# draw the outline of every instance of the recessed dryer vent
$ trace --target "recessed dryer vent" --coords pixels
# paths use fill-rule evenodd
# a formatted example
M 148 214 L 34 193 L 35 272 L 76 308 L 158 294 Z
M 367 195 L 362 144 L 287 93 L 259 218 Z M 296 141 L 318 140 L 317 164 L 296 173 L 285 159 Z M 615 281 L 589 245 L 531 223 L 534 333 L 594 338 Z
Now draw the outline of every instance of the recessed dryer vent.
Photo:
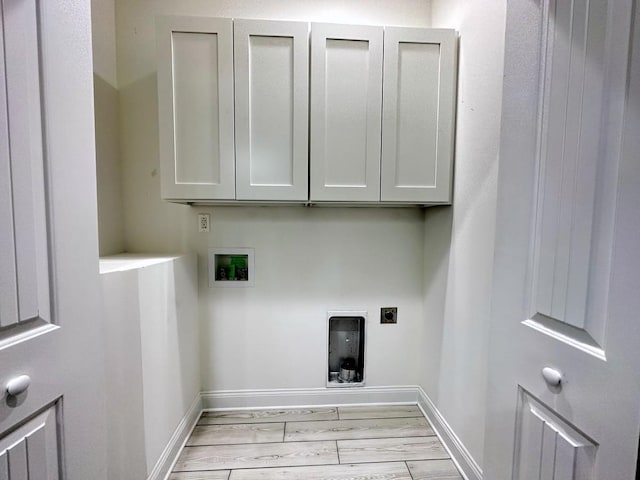
M 363 386 L 365 382 L 365 341 L 366 312 L 328 312 L 328 358 L 327 387 L 344 387 Z

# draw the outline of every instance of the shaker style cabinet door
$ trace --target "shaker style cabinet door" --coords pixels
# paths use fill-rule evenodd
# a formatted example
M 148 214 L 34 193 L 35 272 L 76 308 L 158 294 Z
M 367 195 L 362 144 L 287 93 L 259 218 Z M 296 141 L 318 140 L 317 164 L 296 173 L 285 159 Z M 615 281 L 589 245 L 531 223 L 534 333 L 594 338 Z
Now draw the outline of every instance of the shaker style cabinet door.
M 308 197 L 308 102 L 309 88 L 308 47 L 309 23 L 298 22 L 244 20 L 234 20 L 235 117 L 236 161 L 236 199 L 241 200 L 306 201 Z
M 210 199 L 235 200 L 233 81 L 233 27 L 231 19 L 168 16 L 157 20 L 159 125 L 162 198 L 167 199 L 203 200 Z
M 381 202 L 450 203 L 452 199 L 453 154 L 456 71 L 456 34 L 454 30 L 386 27 L 384 42 L 384 79 L 382 134 Z
M 375 202 L 380 201 L 380 164 L 383 32 L 383 27 L 315 24 L 311 27 L 311 67 L 310 164 L 311 178 L 310 201 L 352 201 Z

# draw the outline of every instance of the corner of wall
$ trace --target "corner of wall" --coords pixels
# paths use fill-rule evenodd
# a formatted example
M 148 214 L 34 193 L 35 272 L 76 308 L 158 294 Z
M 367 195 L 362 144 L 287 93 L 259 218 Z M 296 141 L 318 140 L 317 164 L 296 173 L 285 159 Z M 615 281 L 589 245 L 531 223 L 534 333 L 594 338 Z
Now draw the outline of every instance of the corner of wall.
M 458 98 L 456 127 L 454 203 L 449 209 L 431 210 L 425 214 L 425 320 L 427 324 L 428 360 L 422 385 L 435 410 L 470 457 L 480 468 L 484 453 L 484 432 L 486 404 L 488 342 L 496 208 L 498 156 L 499 152 L 506 1 L 431 0 L 432 26 L 443 28 L 455 28 L 460 33 L 460 50 L 458 72 Z
M 116 57 L 115 12 L 115 0 L 92 0 L 92 29 L 95 127 L 96 149 L 96 164 L 98 212 L 99 252 L 101 256 L 119 253 L 124 250 L 124 231 L 122 195 L 122 174 L 119 139 L 119 118 Z

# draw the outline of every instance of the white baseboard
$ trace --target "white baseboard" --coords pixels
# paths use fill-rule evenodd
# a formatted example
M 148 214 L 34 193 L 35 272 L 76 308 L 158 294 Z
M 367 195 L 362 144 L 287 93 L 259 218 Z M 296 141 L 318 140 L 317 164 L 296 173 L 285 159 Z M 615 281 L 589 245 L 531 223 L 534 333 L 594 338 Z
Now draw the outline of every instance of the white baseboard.
M 293 407 L 312 406 L 324 406 L 370 404 L 417 403 L 418 386 L 412 385 L 407 386 L 377 387 L 333 388 L 287 389 L 211 391 L 202 393 L 203 410 Z
M 459 470 L 461 471 L 467 480 L 482 480 L 483 476 L 482 470 L 453 430 L 421 387 L 417 388 L 418 405 L 421 409 L 432 425 L 438 436 L 448 451 Z
M 201 414 L 202 410 L 202 400 L 199 394 L 194 400 L 182 419 L 154 467 L 147 478 L 147 480 L 165 480 L 169 475 L 181 449 L 182 449 Z

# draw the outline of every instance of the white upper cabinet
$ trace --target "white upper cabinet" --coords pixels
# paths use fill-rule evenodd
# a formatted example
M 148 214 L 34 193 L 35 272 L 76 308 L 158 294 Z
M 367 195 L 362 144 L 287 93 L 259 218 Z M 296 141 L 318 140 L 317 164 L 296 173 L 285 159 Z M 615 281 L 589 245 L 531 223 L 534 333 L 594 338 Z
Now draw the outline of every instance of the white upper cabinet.
M 160 157 L 163 199 L 180 202 L 260 202 L 404 204 L 449 204 L 452 199 L 453 153 L 456 68 L 456 34 L 454 30 L 326 24 L 299 22 L 169 16 L 157 18 Z
M 245 200 L 306 201 L 308 194 L 308 107 L 309 73 L 308 23 L 276 21 L 234 20 L 235 117 L 236 159 L 236 199 Z
M 386 27 L 384 42 L 384 80 L 382 134 L 381 202 L 433 203 L 451 203 L 453 163 L 454 118 L 456 73 L 456 34 L 454 30 L 403 28 Z
M 171 16 L 157 18 L 159 119 L 160 155 L 162 186 L 162 196 L 166 199 L 211 200 L 235 200 L 235 168 L 233 92 L 233 25 L 231 19 Z
M 376 202 L 380 200 L 381 110 L 382 94 L 383 27 L 315 24 L 311 27 L 311 92 L 310 139 L 311 201 L 353 201 Z

